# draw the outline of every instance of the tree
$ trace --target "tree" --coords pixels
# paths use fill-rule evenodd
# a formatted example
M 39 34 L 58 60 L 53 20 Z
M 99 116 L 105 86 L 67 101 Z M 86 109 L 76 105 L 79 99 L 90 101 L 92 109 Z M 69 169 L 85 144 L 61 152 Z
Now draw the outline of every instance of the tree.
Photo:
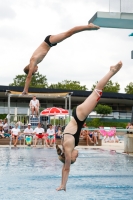
M 88 90 L 85 85 L 81 86 L 79 81 L 63 80 L 65 81 L 59 82 L 56 84 L 52 84 L 48 87 L 50 88 L 55 89 L 62 89 L 77 90 Z
M 125 86 L 127 87 L 125 88 L 124 89 L 127 94 L 133 94 L 133 82 L 130 82 L 129 85 Z
M 120 89 L 120 85 L 116 82 L 117 83 L 113 83 L 110 79 L 104 88 L 103 91 L 106 92 L 114 92 L 118 93 Z M 94 90 L 94 89 L 96 86 L 96 85 L 98 82 L 94 85 L 93 85 L 91 89 Z
M 101 114 L 102 116 L 106 116 L 108 114 L 112 113 L 112 107 L 105 105 L 98 104 L 95 108 L 94 110 L 98 113 L 96 114 Z
M 47 88 L 48 86 L 47 80 L 46 76 L 44 76 L 40 74 L 39 73 L 38 71 L 37 73 L 35 73 L 32 77 L 31 84 L 30 82 L 30 87 L 41 88 Z M 11 86 L 24 86 L 25 84 L 25 82 L 27 75 L 17 75 L 13 80 L 14 82 L 8 85 Z

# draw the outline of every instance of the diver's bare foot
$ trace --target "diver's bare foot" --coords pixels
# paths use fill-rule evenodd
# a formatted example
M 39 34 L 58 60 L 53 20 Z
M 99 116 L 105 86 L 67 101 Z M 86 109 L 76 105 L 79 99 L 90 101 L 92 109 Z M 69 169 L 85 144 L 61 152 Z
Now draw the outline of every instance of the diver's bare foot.
M 65 192 L 66 190 L 67 189 L 61 186 L 56 189 L 58 191 L 64 190 Z
M 88 25 L 90 31 L 91 30 L 96 30 L 100 29 L 100 27 L 92 23 L 91 23 Z
M 122 66 L 122 62 L 121 61 L 119 62 L 115 65 L 110 67 L 110 71 L 113 72 L 113 75 L 117 73 L 121 68 Z

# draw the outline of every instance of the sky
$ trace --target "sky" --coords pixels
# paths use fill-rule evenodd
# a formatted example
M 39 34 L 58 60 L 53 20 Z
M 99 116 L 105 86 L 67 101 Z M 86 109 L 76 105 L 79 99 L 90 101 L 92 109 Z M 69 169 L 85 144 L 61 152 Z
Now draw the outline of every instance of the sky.
M 31 56 L 36 49 L 44 40 L 47 35 L 57 34 L 68 30 L 75 26 L 86 25 L 93 15 L 98 11 L 109 11 L 109 0 L 33 0 L 0 0 L 0 77 L 0 85 L 9 85 L 18 74 L 24 74 L 23 69 L 29 62 Z M 120 84 L 120 92 L 125 93 L 124 88 L 131 82 L 133 82 L 133 61 L 131 58 L 131 52 L 133 49 L 133 37 L 128 36 L 133 30 L 101 28 L 99 31 L 86 31 L 76 34 L 60 43 L 56 47 L 52 47 L 44 59 L 39 65 L 39 73 L 46 76 L 49 86 L 51 83 L 55 84 L 64 80 L 79 81 L 81 85 L 85 85 L 90 91 L 93 84 L 100 79 L 108 72 L 110 66 L 115 64 L 121 60 L 123 62 L 123 66 L 119 73 L 114 76 L 111 80 Z M 113 1 L 111 2 L 110 7 L 111 11 L 119 11 L 118 0 L 114 7 Z

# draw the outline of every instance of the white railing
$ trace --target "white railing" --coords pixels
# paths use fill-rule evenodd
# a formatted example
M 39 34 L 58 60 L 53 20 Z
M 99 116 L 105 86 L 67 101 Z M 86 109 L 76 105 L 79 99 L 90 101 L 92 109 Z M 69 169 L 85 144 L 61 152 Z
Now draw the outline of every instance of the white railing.
M 10 115 L 16 116 L 21 115 L 19 116 L 24 115 L 25 115 L 29 116 L 30 112 L 29 107 L 17 107 L 17 110 L 16 107 L 10 107 Z M 119 112 L 113 112 L 110 114 L 104 117 L 108 118 L 123 119 L 131 119 L 132 113 L 130 112 L 121 112 L 117 111 Z M 98 114 L 95 111 L 91 112 L 88 116 L 88 118 L 101 118 L 101 115 Z M 0 114 L 8 114 L 8 107 L 0 107 Z M 72 109 L 71 112 L 72 114 Z
M 10 107 L 10 114 L 13 115 L 29 115 L 29 107 Z M 8 114 L 8 107 L 0 107 L 0 114 Z

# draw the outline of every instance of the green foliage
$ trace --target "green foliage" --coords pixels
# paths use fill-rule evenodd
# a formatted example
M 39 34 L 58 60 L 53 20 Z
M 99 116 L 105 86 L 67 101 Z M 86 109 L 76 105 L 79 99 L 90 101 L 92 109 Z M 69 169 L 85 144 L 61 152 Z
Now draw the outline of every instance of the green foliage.
M 81 86 L 79 81 L 63 80 L 65 81 L 59 82 L 56 84 L 52 84 L 48 87 L 54 89 L 62 89 L 77 90 L 85 90 L 83 91 L 88 90 L 85 85 Z
M 100 114 L 104 116 L 105 115 L 112 113 L 112 107 L 108 106 L 109 105 L 104 105 L 98 104 L 95 108 L 94 110 L 98 113 L 96 114 Z
M 87 121 L 87 126 L 97 127 L 102 126 L 100 120 L 100 118 L 96 118 L 92 119 L 92 121 L 88 122 Z
M 41 112 L 45 109 L 42 107 L 41 107 L 39 108 L 39 112 Z
M 7 115 L 8 114 L 0 114 L 0 119 L 5 119 Z
M 30 87 L 41 88 L 47 88 L 48 86 L 47 80 L 46 76 L 44 76 L 40 74 L 39 73 L 38 71 L 37 73 L 35 73 L 32 77 L 31 84 L 30 82 Z M 14 82 L 8 85 L 11 86 L 24 86 L 25 84 L 25 82 L 27 75 L 23 74 L 25 75 L 17 75 L 13 80 Z
M 130 82 L 129 85 L 125 86 L 127 87 L 125 88 L 124 89 L 127 94 L 133 94 L 133 82 Z
M 100 118 L 96 118 L 92 119 L 92 120 L 87 122 L 86 120 L 86 123 L 88 127 L 93 127 L 98 128 L 102 126 L 103 127 L 121 127 L 125 128 L 127 124 L 128 123 L 120 122 L 110 122 L 102 121 L 102 119 Z
M 103 91 L 104 92 L 114 92 L 118 93 L 120 90 L 120 85 L 116 82 L 117 83 L 113 83 L 110 79 L 104 88 Z M 96 86 L 96 84 L 99 82 L 95 82 L 97 83 L 93 85 L 91 89 L 92 90 L 94 90 Z

